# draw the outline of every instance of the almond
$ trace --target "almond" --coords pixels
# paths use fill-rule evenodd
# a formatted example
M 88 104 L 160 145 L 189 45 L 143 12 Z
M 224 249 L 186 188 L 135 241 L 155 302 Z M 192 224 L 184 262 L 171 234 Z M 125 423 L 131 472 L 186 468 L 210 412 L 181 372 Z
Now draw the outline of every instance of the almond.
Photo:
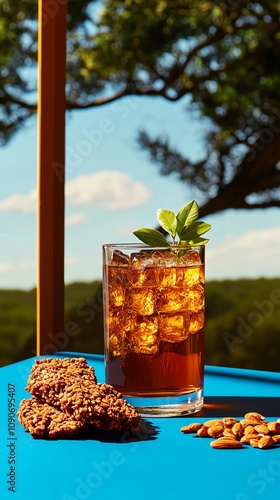
M 270 436 L 264 436 L 259 439 L 258 446 L 259 448 L 263 448 L 264 449 L 273 446 L 275 443 L 272 437 Z
M 255 412 L 249 412 L 244 415 L 245 419 L 251 419 L 259 421 L 261 421 L 265 420 L 265 417 L 259 413 Z
M 254 439 L 258 440 L 258 435 L 257 433 L 254 433 L 250 434 L 245 434 L 240 438 L 240 442 L 242 442 L 244 444 L 250 444 L 251 439 L 252 440 L 256 440 Z
M 250 434 L 258 434 L 256 430 L 255 431 L 255 427 L 251 425 L 249 425 L 245 427 L 244 432 L 245 435 Z
M 189 433 L 195 433 L 204 425 L 200 423 L 191 423 L 190 425 L 184 426 L 180 429 L 182 433 L 186 434 Z
M 240 421 L 233 417 L 224 417 L 221 419 L 211 419 L 203 423 L 194 422 L 188 425 L 181 427 L 181 432 L 185 434 L 192 433 L 196 433 L 198 437 L 211 437 L 216 439 L 209 444 L 213 448 L 220 449 L 241 448 L 245 444 L 249 444 L 254 448 L 264 449 L 272 447 L 276 444 L 280 444 L 280 417 L 276 420 L 271 422 L 267 421 L 263 415 L 257 412 L 249 412 L 245 414 L 245 418 Z
M 268 435 L 270 432 L 267 425 L 265 424 L 259 424 L 254 426 L 255 430 L 260 434 L 264 435 Z
M 224 417 L 222 420 L 223 423 L 225 427 L 232 427 L 234 424 L 238 422 L 238 420 L 233 417 Z
M 240 420 L 241 425 L 245 428 L 250 425 L 254 426 L 257 425 L 258 425 L 258 421 L 257 421 L 253 419 L 242 419 L 244 420 Z
M 235 439 L 236 438 L 231 429 L 232 428 L 225 427 L 223 432 L 223 436 L 228 437 Z
M 268 421 L 267 426 L 269 430 L 273 435 L 277 435 L 280 434 L 280 422 L 269 422 Z
M 237 437 L 241 437 L 244 433 L 244 429 L 241 423 L 239 422 L 238 422 L 233 425 L 232 430 L 233 434 Z
M 258 448 L 258 446 L 259 440 L 257 438 L 253 438 L 252 440 L 251 438 L 249 444 L 254 447 L 257 448 Z
M 208 431 L 208 427 L 204 425 L 202 425 L 202 427 L 197 431 L 197 435 L 200 437 L 209 437 Z
M 215 438 L 221 437 L 223 434 L 224 428 L 224 424 L 223 426 L 222 422 L 219 422 L 209 427 L 208 428 L 208 435 Z
M 211 426 L 221 422 L 221 420 L 215 419 L 211 419 L 213 420 L 209 420 L 205 422 L 204 423 L 203 425 L 207 427 L 211 427 Z
M 219 449 L 225 449 L 242 448 L 243 446 L 243 444 L 239 441 L 236 439 L 234 439 L 226 437 L 221 437 L 211 442 L 210 445 L 212 448 Z

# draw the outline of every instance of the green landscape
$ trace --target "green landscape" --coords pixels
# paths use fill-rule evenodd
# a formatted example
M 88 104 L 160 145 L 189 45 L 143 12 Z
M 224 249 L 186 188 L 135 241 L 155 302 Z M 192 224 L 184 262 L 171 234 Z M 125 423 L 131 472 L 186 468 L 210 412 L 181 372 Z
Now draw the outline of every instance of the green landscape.
M 279 371 L 280 333 L 280 278 L 270 279 L 262 278 L 258 279 L 247 279 L 216 281 L 206 282 L 206 315 L 205 360 L 206 364 L 221 366 L 238 367 L 260 370 Z M 62 344 L 62 337 L 58 336 L 57 349 L 74 352 L 103 353 L 103 323 L 102 284 L 99 280 L 91 283 L 78 282 L 65 286 L 65 324 L 73 324 L 75 333 Z M 4 366 L 35 355 L 36 343 L 36 289 L 28 291 L 12 290 L 0 290 L 0 365 Z

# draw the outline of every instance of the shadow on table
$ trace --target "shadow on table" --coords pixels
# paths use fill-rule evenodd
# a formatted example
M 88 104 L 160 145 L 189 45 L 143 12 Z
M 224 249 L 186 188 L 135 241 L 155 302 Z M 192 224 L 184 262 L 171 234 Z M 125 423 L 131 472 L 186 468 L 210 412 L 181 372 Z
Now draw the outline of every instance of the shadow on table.
M 64 439 L 84 441 L 85 440 L 92 440 L 101 442 L 112 443 L 124 444 L 136 442 L 141 442 L 155 440 L 157 435 L 159 434 L 159 428 L 147 420 L 143 420 L 139 429 L 136 430 L 119 432 L 115 431 L 108 431 L 100 430 L 96 428 L 92 427 L 89 431 L 82 435 L 76 436 L 70 436 Z
M 241 417 L 247 412 L 254 411 L 261 413 L 266 417 L 273 416 L 271 417 L 280 416 L 280 398 L 276 397 L 234 397 L 214 396 L 212 397 L 206 397 L 203 409 L 198 414 L 199 416 L 206 417 L 222 417 L 226 416 Z

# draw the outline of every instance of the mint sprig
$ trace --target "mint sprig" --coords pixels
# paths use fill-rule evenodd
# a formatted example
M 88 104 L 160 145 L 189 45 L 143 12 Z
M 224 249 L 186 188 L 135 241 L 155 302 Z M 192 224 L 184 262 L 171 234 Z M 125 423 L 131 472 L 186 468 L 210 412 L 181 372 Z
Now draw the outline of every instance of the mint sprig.
M 158 208 L 157 213 L 158 224 L 172 237 L 172 243 L 169 242 L 162 233 L 154 229 L 146 228 L 140 228 L 132 233 L 139 239 L 150 246 L 172 246 L 176 245 L 189 246 L 197 246 L 205 244 L 210 240 L 200 237 L 205 233 L 211 229 L 211 225 L 197 220 L 199 212 L 197 201 L 193 200 L 179 210 L 176 216 L 172 211 Z

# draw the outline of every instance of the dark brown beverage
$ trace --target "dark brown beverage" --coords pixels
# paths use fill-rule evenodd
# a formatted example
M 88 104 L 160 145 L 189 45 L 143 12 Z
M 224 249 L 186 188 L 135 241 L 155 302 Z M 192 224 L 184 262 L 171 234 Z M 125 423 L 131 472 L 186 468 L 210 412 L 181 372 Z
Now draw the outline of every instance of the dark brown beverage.
M 104 285 L 106 364 L 106 382 L 112 385 L 126 396 L 151 398 L 189 394 L 202 391 L 203 381 L 204 311 L 204 264 L 202 251 L 192 249 L 179 253 L 169 251 L 163 250 L 133 252 L 126 254 L 116 250 L 111 252 L 104 269 Z

